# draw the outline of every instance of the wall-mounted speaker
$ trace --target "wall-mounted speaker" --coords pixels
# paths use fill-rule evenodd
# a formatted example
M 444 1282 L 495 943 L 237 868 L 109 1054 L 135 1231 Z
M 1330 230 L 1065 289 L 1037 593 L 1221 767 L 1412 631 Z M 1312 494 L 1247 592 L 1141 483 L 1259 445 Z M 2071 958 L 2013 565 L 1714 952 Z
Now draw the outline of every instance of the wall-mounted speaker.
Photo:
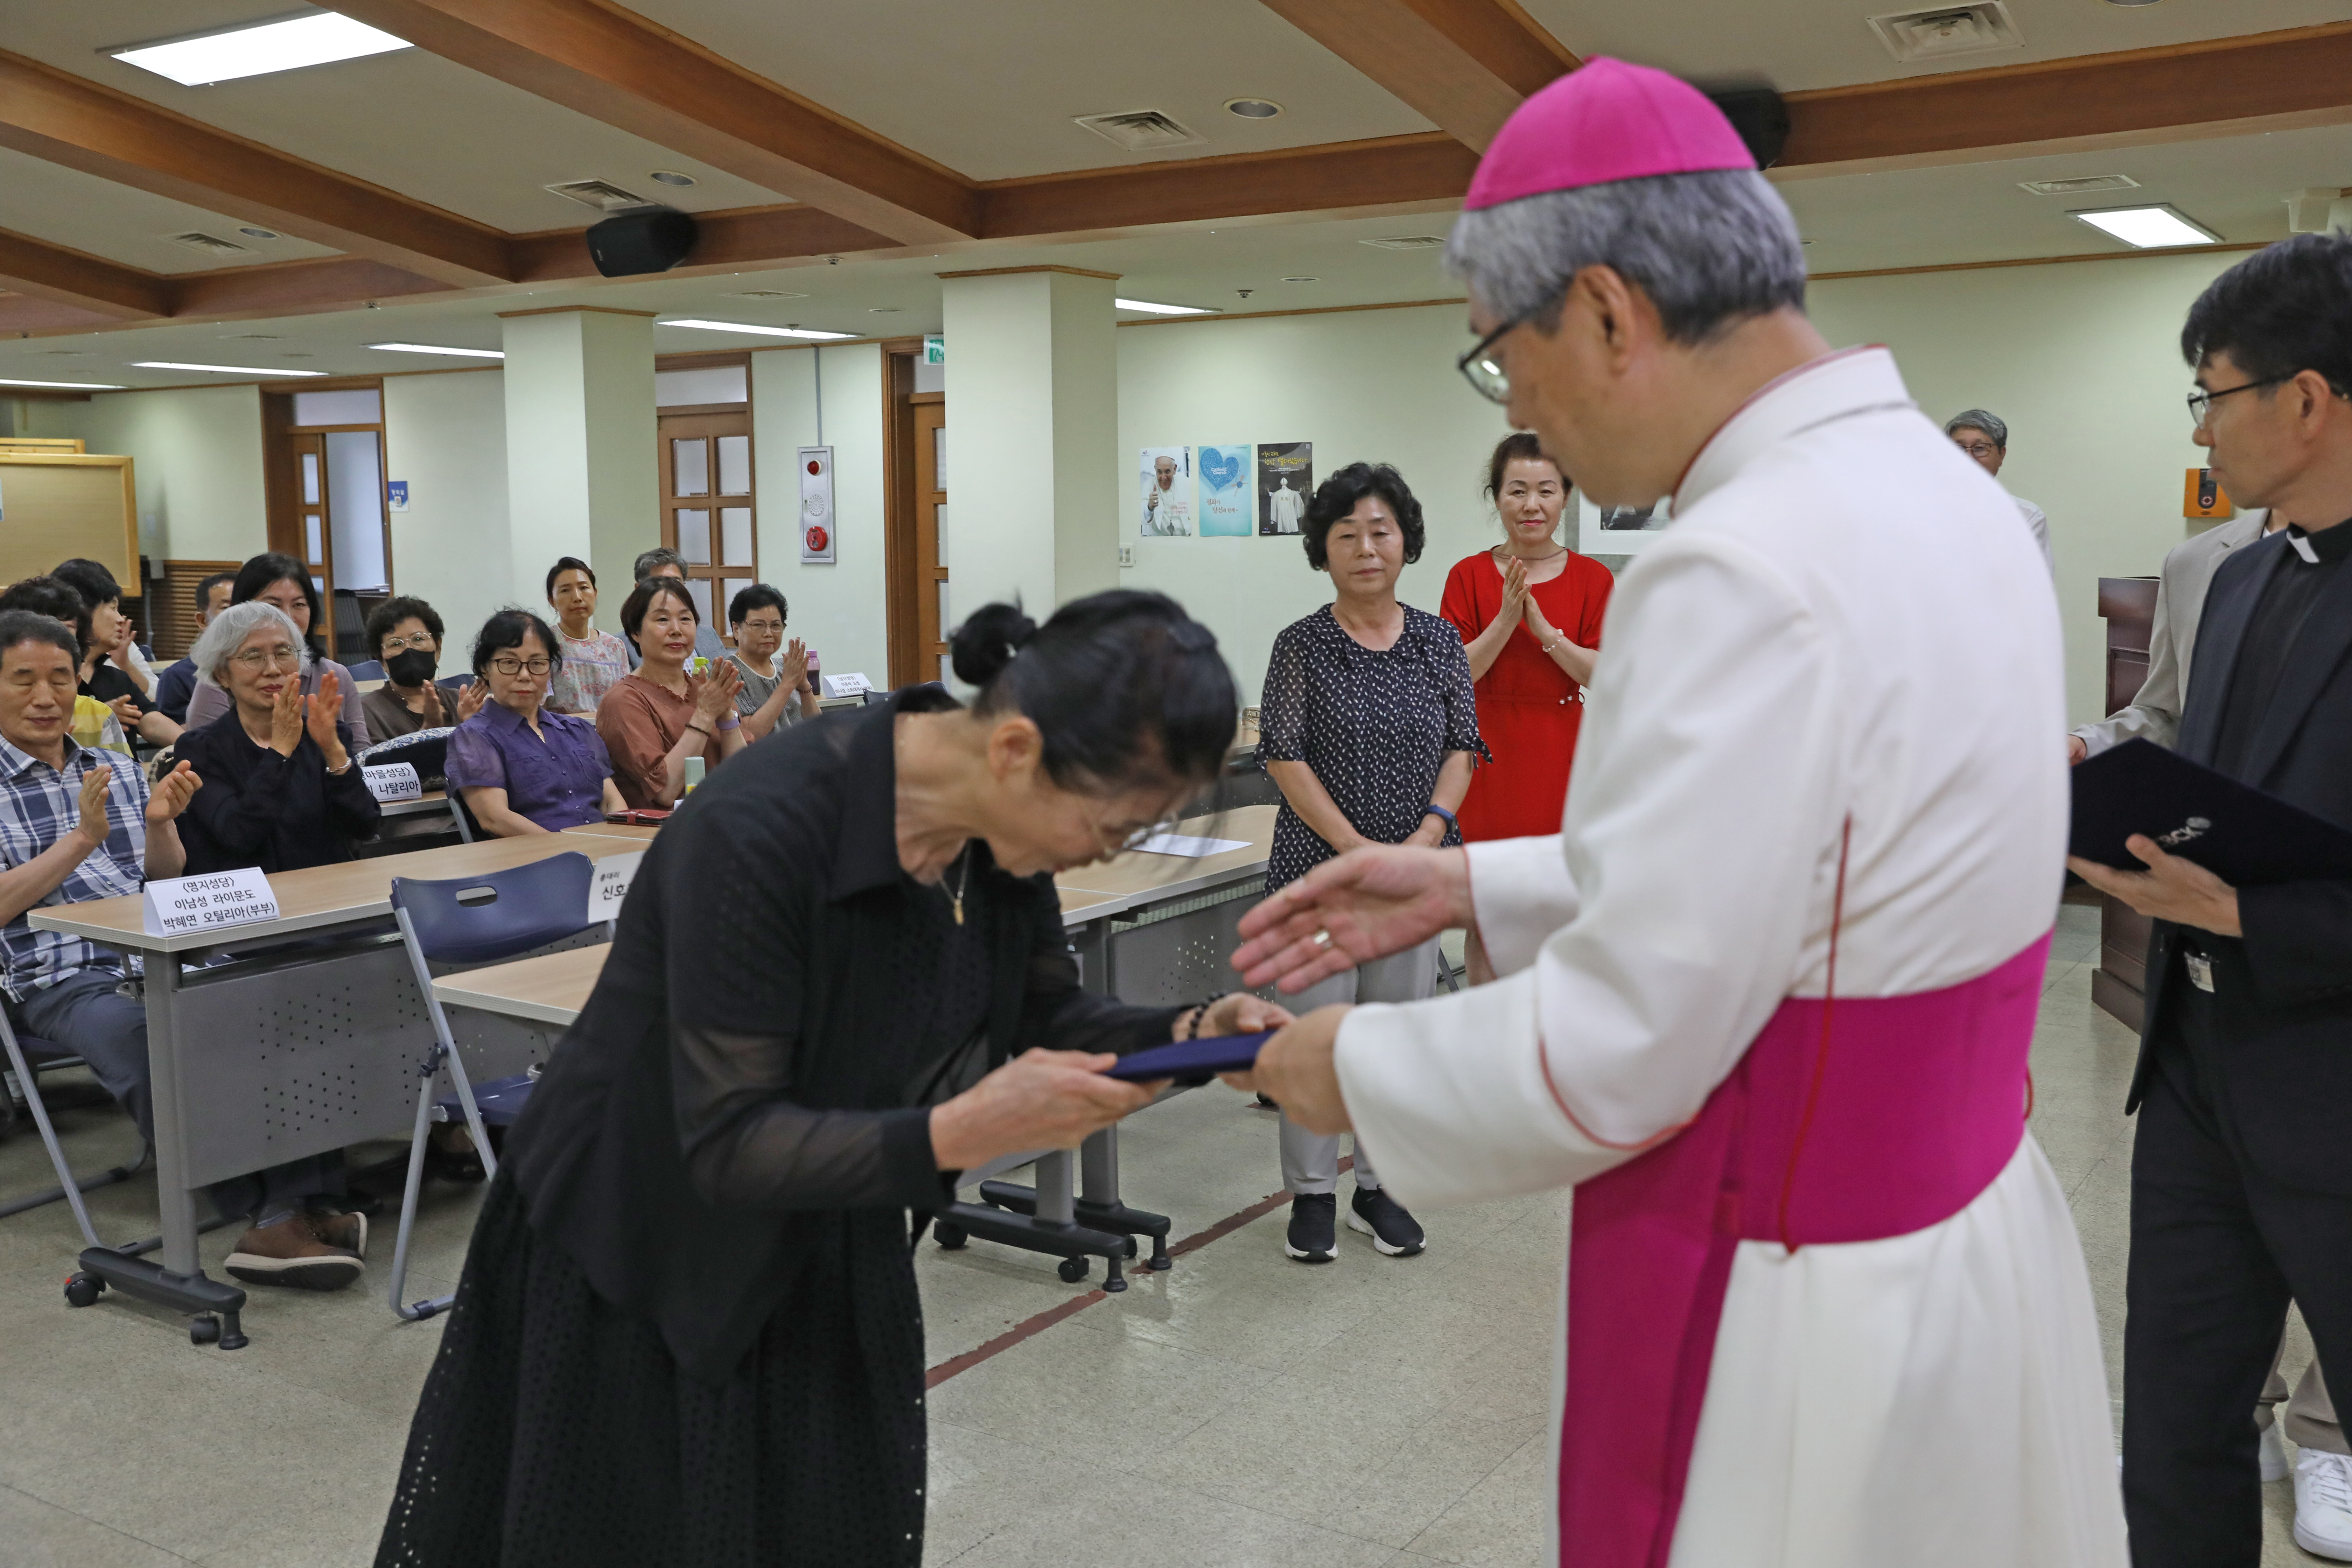
M 1710 92 L 1707 97 L 1722 110 L 1747 146 L 1760 170 L 1773 166 L 1783 153 L 1791 126 L 1786 103 L 1778 92 L 1765 88 Z
M 601 276 L 616 277 L 664 272 L 680 263 L 693 249 L 698 227 L 687 214 L 666 208 L 650 208 L 609 217 L 586 229 L 585 238 L 593 264 Z

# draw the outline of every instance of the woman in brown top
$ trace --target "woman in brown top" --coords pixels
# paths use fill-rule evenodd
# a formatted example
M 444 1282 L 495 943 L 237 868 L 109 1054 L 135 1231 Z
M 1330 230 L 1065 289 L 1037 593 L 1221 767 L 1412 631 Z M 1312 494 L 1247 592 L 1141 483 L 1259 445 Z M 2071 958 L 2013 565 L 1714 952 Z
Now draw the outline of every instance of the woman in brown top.
M 361 700 L 372 743 L 428 729 L 457 725 L 480 709 L 488 689 L 478 680 L 458 693 L 454 701 L 434 682 L 445 628 L 441 617 L 425 600 L 404 595 L 387 600 L 369 614 L 365 627 L 365 644 L 385 669 L 385 684 Z
M 699 753 L 712 769 L 745 744 L 733 702 L 742 679 L 732 662 L 719 659 L 704 672 L 688 671 L 700 618 L 682 582 L 657 576 L 638 583 L 621 610 L 622 629 L 639 650 L 642 667 L 616 683 L 597 705 L 596 727 L 606 746 L 622 796 L 632 809 L 673 806 L 684 791 L 687 758 Z

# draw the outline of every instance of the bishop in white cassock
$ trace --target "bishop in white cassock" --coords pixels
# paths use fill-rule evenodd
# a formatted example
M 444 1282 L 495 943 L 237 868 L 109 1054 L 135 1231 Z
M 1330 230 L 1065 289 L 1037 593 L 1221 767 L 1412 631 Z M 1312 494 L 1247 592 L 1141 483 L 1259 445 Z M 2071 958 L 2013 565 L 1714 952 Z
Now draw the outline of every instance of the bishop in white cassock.
M 1383 1182 L 1415 1208 L 1576 1185 L 1555 1412 L 1556 1560 L 1584 1568 L 2120 1568 L 2126 1561 L 2105 1378 L 2087 1279 L 2064 1197 L 2030 1132 L 2027 1058 L 2067 837 L 2060 630 L 2042 562 L 2007 496 L 1916 407 L 1885 349 L 1830 352 L 1802 316 L 1803 264 L 1791 219 L 1717 110 L 1664 74 L 1596 60 L 1530 99 L 1491 146 L 1451 246 L 1486 339 L 1463 364 L 1604 506 L 1674 497 L 1672 529 L 1625 571 L 1612 602 L 1559 836 L 1442 850 L 1358 850 L 1276 895 L 1244 921 L 1247 979 L 1297 986 L 1450 925 L 1475 923 L 1501 979 L 1430 1003 L 1318 1010 L 1268 1043 L 1254 1081 L 1318 1131 L 1351 1125 L 1381 1152 Z

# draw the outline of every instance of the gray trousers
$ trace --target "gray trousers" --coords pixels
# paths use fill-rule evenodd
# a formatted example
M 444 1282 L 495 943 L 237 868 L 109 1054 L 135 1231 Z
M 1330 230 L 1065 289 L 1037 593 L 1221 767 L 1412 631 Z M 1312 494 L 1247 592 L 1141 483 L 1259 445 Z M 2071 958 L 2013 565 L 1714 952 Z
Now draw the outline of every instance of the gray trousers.
M 2332 1404 L 2317 1359 L 2309 1362 L 2290 1395 L 2281 1367 L 2284 1345 L 2283 1341 L 2256 1411 L 2257 1427 L 2268 1426 L 2274 1418 L 2282 1421 L 2284 1435 L 2299 1447 L 2337 1454 L 2352 1454 Z
M 44 1039 L 79 1058 L 131 1117 L 142 1137 L 152 1144 L 153 1126 L 146 1015 L 143 1002 L 120 993 L 122 975 L 108 970 L 80 970 L 8 1005 L 10 1017 L 19 1035 Z M 331 1155 L 308 1157 L 215 1184 L 209 1193 L 224 1218 L 251 1217 L 267 1226 L 303 1211 L 313 1197 L 341 1194 L 342 1156 L 338 1151 Z
M 1433 994 L 1439 956 L 1436 938 L 1404 952 L 1363 964 L 1281 1000 L 1291 1011 L 1301 1016 L 1317 1007 L 1339 1004 L 1411 1002 L 1426 999 Z M 1292 1194 L 1321 1194 L 1336 1192 L 1341 1134 L 1318 1135 L 1298 1127 L 1284 1115 L 1278 1131 L 1284 1185 Z M 1376 1189 L 1381 1184 L 1360 1138 L 1354 1141 L 1352 1174 L 1359 1188 Z

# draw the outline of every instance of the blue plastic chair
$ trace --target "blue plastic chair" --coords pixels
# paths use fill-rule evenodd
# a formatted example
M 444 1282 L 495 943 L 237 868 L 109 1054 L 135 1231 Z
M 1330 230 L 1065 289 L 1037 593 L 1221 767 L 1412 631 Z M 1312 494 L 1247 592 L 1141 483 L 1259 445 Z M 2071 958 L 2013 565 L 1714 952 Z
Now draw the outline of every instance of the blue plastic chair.
M 80 1064 L 79 1058 L 53 1042 L 17 1034 L 4 1013 L 0 1013 L 0 1048 L 5 1048 L 5 1065 L 17 1084 L 60 1184 L 44 1192 L 0 1203 L 0 1218 L 63 1200 L 68 1203 L 89 1247 L 100 1247 L 81 1194 L 95 1188 L 127 1181 L 146 1164 L 149 1152 L 143 1146 L 140 1157 L 130 1165 L 117 1165 L 92 1176 L 76 1176 L 66 1158 L 51 1121 L 37 1082 L 38 1073 Z M 12 1121 L 13 1107 L 0 1106 Z
M 444 1296 L 404 1305 L 402 1293 L 431 1122 L 452 1114 L 434 1102 L 434 1079 L 446 1069 L 456 1091 L 456 1114 L 462 1114 L 488 1175 L 495 1177 L 497 1166 L 486 1129 L 486 1113 L 502 1125 L 511 1122 L 528 1099 L 529 1076 L 486 1084 L 478 1099 L 468 1080 L 442 1005 L 434 993 L 431 963 L 472 965 L 499 962 L 590 929 L 585 908 L 594 874 L 593 862 L 584 853 L 568 852 L 509 869 L 455 879 L 394 879 L 389 898 L 433 1025 L 435 1042 L 418 1064 L 418 1097 L 389 1295 L 392 1309 L 404 1321 L 416 1321 L 444 1310 L 455 1298 Z
M 383 664 L 376 660 L 369 659 L 347 666 L 354 680 L 383 680 L 387 679 L 387 673 Z

